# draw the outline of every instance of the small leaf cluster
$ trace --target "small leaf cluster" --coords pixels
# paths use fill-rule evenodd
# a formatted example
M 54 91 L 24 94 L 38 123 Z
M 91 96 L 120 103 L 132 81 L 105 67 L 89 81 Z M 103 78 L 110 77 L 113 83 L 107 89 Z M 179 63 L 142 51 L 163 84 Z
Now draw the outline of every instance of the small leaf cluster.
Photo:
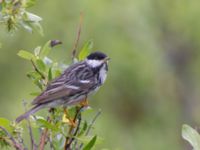
M 27 121 L 23 121 L 19 124 L 14 123 L 4 118 L 0 118 L 0 147 L 3 148 L 9 146 L 11 146 L 17 149 L 26 149 L 27 147 L 24 141 L 24 133 L 29 134 L 32 140 L 32 145 L 30 149 L 42 149 L 42 142 L 46 148 L 57 150 L 64 149 L 78 149 L 89 150 L 93 148 L 98 141 L 102 139 L 95 135 L 91 135 L 90 132 L 93 128 L 94 121 L 97 117 L 97 115 L 94 116 L 94 118 L 85 119 L 83 118 L 94 111 L 91 109 L 87 109 L 78 105 L 68 108 L 67 115 L 64 111 L 62 107 L 50 109 L 47 117 L 39 116 L 38 115 L 30 116 Z M 32 53 L 26 50 L 20 50 L 17 55 L 26 60 L 32 64 L 33 69 L 27 73 L 27 77 L 31 80 L 34 85 L 38 87 L 38 91 L 33 91 L 29 93 L 35 97 L 40 94 L 48 85 L 51 81 L 62 73 L 63 69 L 65 69 L 69 66 L 67 64 L 59 63 L 52 60 L 48 55 L 56 45 L 63 43 L 58 40 L 50 40 L 43 45 L 35 48 Z M 93 47 L 93 42 L 88 40 L 83 46 L 81 50 L 73 60 L 82 61 L 91 51 Z M 39 139 L 37 136 L 36 140 L 33 135 L 30 134 L 32 130 L 35 131 L 39 131 Z M 27 123 L 29 128 L 29 133 L 24 132 L 27 127 Z M 71 120 L 73 120 L 76 125 L 72 127 Z
M 21 136 L 22 128 L 18 125 L 17 125 L 14 123 L 4 118 L 0 118 L 0 147 L 7 147 L 14 146 L 13 143 L 13 141 L 17 140 L 18 141 L 22 141 Z
M 42 18 L 34 14 L 27 11 L 27 8 L 29 8 L 35 5 L 36 1 L 37 0 L 0 0 L 0 24 L 2 24 L 6 26 L 8 31 L 12 31 L 17 29 L 20 27 L 22 27 L 29 32 L 33 33 L 33 30 L 35 30 L 41 34 L 42 36 L 43 34 L 43 30 L 40 24 L 40 22 L 42 19 Z
M 31 62 L 33 66 L 34 70 L 32 70 L 27 73 L 27 77 L 32 80 L 35 85 L 41 90 L 43 90 L 52 79 L 60 75 L 62 71 L 63 68 L 60 67 L 63 66 L 61 67 L 65 66 L 60 64 L 60 65 L 56 62 L 55 62 L 47 56 L 53 48 L 55 46 L 59 44 L 61 44 L 61 42 L 57 40 L 51 40 L 47 42 L 46 43 L 43 47 L 39 46 L 34 49 L 34 53 L 24 50 L 20 50 L 18 53 L 18 56 Z M 32 95 L 37 95 L 37 93 L 33 92 Z M 67 66 L 66 64 L 65 69 Z

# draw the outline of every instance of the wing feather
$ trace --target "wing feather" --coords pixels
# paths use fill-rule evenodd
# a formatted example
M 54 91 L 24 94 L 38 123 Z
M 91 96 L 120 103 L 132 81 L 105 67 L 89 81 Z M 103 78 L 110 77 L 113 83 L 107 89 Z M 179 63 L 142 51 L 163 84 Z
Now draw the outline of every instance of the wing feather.
M 82 71 L 85 66 L 77 67 L 75 64 L 74 66 L 70 67 L 67 69 L 65 71 L 62 75 L 51 82 L 48 86 L 44 92 L 42 92 L 39 96 L 34 99 L 32 103 L 33 105 L 37 104 L 48 103 L 54 100 L 60 99 L 64 97 L 66 98 L 67 97 L 83 91 L 87 92 L 90 88 L 94 86 L 94 79 L 95 79 L 92 74 L 92 71 L 88 69 L 85 73 L 88 73 L 87 78 L 82 78 L 78 77 L 81 75 L 78 73 L 83 73 L 79 71 L 81 70 Z M 67 102 L 67 99 L 66 100 Z
M 50 90 L 45 91 L 40 95 L 34 99 L 32 103 L 33 105 L 36 104 L 46 103 L 56 99 L 59 99 L 67 95 L 71 95 L 69 94 L 72 93 L 72 89 L 68 88 L 65 87 L 65 86 L 61 86 Z

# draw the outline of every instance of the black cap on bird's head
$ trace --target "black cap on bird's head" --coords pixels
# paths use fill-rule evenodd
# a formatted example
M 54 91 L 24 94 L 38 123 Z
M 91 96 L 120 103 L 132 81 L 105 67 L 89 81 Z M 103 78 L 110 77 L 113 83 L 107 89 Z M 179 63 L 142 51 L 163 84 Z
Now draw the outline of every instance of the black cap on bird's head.
M 103 60 L 108 57 L 107 56 L 107 55 L 101 52 L 97 51 L 95 52 L 94 52 L 87 56 L 87 59 L 90 60 Z

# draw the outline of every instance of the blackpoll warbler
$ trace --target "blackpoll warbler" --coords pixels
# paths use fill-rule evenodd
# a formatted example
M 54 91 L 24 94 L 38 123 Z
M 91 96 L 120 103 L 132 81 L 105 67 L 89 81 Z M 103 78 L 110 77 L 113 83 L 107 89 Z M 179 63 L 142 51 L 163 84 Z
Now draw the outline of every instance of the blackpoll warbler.
M 87 96 L 94 92 L 98 90 L 101 85 L 105 82 L 107 74 L 108 68 L 108 61 L 109 59 L 104 53 L 100 52 L 95 52 L 88 55 L 86 59 L 77 63 L 73 64 L 66 69 L 61 76 L 60 76 L 52 81 L 42 93 L 33 100 L 32 105 L 34 105 L 35 106 L 28 111 L 20 116 L 16 119 L 16 122 L 19 122 L 24 119 L 28 117 L 32 114 L 43 108 L 51 108 L 62 105 L 66 107 L 80 102 L 87 99 Z

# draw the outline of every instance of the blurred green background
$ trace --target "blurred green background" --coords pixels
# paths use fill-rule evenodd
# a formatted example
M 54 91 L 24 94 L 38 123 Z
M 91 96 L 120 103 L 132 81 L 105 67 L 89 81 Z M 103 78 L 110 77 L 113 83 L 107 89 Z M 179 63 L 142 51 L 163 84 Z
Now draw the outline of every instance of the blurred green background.
M 79 48 L 88 40 L 93 39 L 94 43 L 94 50 L 100 50 L 108 54 L 111 58 L 107 82 L 95 96 L 91 97 L 91 107 L 97 110 L 101 108 L 103 113 L 96 123 L 96 133 L 104 138 L 104 142 L 99 145 L 99 149 L 107 148 L 113 150 L 170 150 L 168 149 L 179 150 L 186 149 L 187 145 L 181 138 L 181 127 L 184 122 L 198 128 L 200 121 L 200 57 L 200 21 L 199 17 L 200 13 L 200 0 L 96 0 L 89 1 L 87 0 L 78 1 L 66 0 L 50 1 L 44 0 L 39 2 L 30 10 L 43 18 L 42 25 L 44 29 L 44 35 L 43 37 L 36 33 L 32 35 L 22 30 L 20 30 L 13 34 L 5 32 L 4 28 L 0 28 L 0 40 L 2 44 L 0 51 L 0 116 L 13 119 L 23 112 L 23 108 L 21 103 L 22 99 L 33 99 L 29 96 L 29 92 L 36 89 L 29 79 L 25 77 L 25 74 L 32 66 L 17 56 L 17 52 L 21 49 L 32 50 L 38 45 L 42 45 L 50 39 L 58 39 L 62 41 L 63 45 L 56 47 L 51 54 L 51 58 L 60 62 L 70 62 L 70 55 L 76 35 L 79 19 L 80 12 L 84 12 L 84 19 Z

